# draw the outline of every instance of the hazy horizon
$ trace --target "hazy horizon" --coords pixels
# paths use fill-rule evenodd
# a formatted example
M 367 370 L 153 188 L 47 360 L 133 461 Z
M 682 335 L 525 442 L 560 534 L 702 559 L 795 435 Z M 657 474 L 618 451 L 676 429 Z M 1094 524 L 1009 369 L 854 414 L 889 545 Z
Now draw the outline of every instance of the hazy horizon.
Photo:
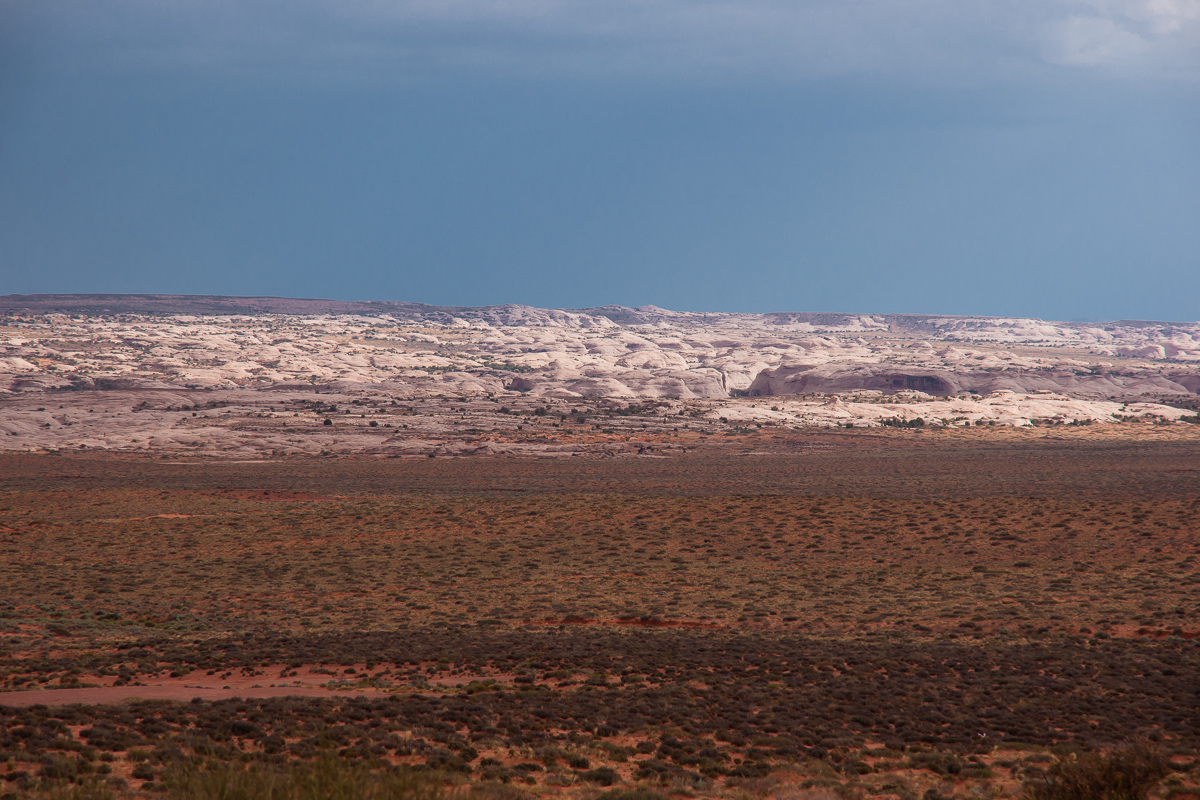
M 0 296 L 0 313 L 22 307 L 18 302 L 6 308 L 5 300 L 27 297 L 31 303 L 46 302 L 45 298 L 170 298 L 239 301 L 248 300 L 294 301 L 303 303 L 358 304 L 368 305 L 387 304 L 423 306 L 433 309 L 462 310 L 480 310 L 508 307 L 518 307 L 536 310 L 585 313 L 617 308 L 643 312 L 660 311 L 675 314 L 721 314 L 839 316 L 889 317 L 956 317 L 1005 319 L 1010 318 L 1026 318 L 1074 325 L 1132 323 L 1148 322 L 1186 325 L 1200 323 L 1200 319 L 1100 318 L 1076 318 L 1064 319 L 1015 315 L 987 314 L 928 313 L 902 310 L 797 308 L 767 308 L 761 311 L 734 311 L 717 307 L 709 308 L 667 308 L 650 302 L 633 305 L 607 304 L 592 306 L 537 306 L 526 303 L 515 302 L 474 305 L 424 303 L 395 297 L 351 297 L 344 299 L 328 297 L 273 295 L 182 294 L 145 292 L 114 293 L 106 292 L 83 293 L 16 293 Z M 264 311 L 260 313 L 292 313 L 301 314 L 318 312 L 298 310 L 294 312 Z M 180 313 L 202 313 L 186 310 Z M 73 313 L 88 313 L 85 309 Z M 138 313 L 126 310 L 120 313 Z M 355 313 L 349 310 L 340 313 Z

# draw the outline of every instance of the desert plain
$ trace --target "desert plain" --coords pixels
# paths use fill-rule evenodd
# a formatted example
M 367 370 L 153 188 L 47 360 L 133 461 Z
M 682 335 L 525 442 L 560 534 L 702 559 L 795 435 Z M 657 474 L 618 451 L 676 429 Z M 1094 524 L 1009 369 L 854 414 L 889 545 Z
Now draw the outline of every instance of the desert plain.
M 1200 415 L 1200 325 L 837 315 L 697 315 L 650 309 L 463 309 L 250 298 L 42 296 L 0 302 L 0 797 L 250 797 L 246 786 L 298 786 L 330 771 L 372 796 L 652 800 L 656 798 L 1053 798 L 1072 769 L 1117 772 L 1133 781 L 1130 797 L 1200 798 Z

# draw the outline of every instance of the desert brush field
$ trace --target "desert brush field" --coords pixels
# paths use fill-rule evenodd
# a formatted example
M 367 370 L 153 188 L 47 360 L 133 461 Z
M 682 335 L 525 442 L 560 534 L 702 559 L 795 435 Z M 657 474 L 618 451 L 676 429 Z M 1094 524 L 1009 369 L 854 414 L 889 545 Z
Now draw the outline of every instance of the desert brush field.
M 100 798 L 369 797 L 624 800 L 663 798 L 1043 798 L 1198 797 L 1200 730 L 1200 433 L 1195 426 L 1129 422 L 1098 427 L 746 430 L 617 458 L 275 456 L 246 460 L 122 453 L 7 453 L 0 463 L 0 796 Z

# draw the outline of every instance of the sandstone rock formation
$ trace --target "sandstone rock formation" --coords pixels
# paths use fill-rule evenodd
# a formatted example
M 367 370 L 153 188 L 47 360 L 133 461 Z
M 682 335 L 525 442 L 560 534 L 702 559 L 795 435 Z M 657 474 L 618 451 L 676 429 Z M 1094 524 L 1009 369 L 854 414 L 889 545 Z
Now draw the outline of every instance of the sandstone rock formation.
M 564 415 L 598 407 L 579 402 L 660 402 L 654 415 L 685 415 L 693 424 L 794 425 L 878 424 L 898 416 L 945 424 L 989 422 L 1020 425 L 1039 418 L 1106 421 L 1138 414 L 1169 420 L 1193 413 L 1200 387 L 1200 323 L 1123 322 L 1084 324 L 1012 318 L 800 313 L 755 314 L 674 312 L 652 306 L 556 310 L 514 305 L 467 308 L 400 303 L 215 297 L 46 295 L 0 297 L 0 397 L 4 397 L 0 447 L 76 446 L 131 447 L 149 442 L 239 442 L 224 417 L 314 410 L 295 406 L 320 396 L 328 404 L 370 400 L 378 412 L 407 401 L 470 402 L 479 432 L 514 426 L 479 400 L 519 399 L 524 407 L 553 407 Z M 424 448 L 447 445 L 452 420 L 430 407 L 431 418 L 387 434 L 377 428 L 358 432 L 355 447 Z M 297 444 L 285 436 L 268 444 L 284 451 Z M 186 414 L 211 421 L 203 434 Z M 107 414 L 84 413 L 84 408 L 104 407 Z M 196 414 L 223 405 L 229 412 Z

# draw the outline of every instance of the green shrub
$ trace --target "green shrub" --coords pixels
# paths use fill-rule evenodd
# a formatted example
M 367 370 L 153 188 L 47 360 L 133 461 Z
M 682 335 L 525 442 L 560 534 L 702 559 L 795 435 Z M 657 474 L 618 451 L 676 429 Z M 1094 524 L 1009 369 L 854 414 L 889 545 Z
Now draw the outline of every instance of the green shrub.
M 1027 800 L 1144 800 L 1149 790 L 1171 771 L 1168 761 L 1161 753 L 1144 743 L 1138 743 L 1114 751 L 1107 755 L 1096 753 L 1083 754 L 1072 760 L 1062 760 L 1052 766 L 1042 775 L 1027 781 L 1024 787 L 1024 795 Z
M 916 418 L 909 420 L 899 417 L 891 417 L 879 420 L 881 425 L 887 427 L 912 428 L 917 428 L 924 427 L 925 423 L 922 418 Z M 847 427 L 852 427 L 848 423 Z
M 618 774 L 610 767 L 600 767 L 580 773 L 580 777 L 584 780 L 604 786 L 611 786 L 619 780 Z

